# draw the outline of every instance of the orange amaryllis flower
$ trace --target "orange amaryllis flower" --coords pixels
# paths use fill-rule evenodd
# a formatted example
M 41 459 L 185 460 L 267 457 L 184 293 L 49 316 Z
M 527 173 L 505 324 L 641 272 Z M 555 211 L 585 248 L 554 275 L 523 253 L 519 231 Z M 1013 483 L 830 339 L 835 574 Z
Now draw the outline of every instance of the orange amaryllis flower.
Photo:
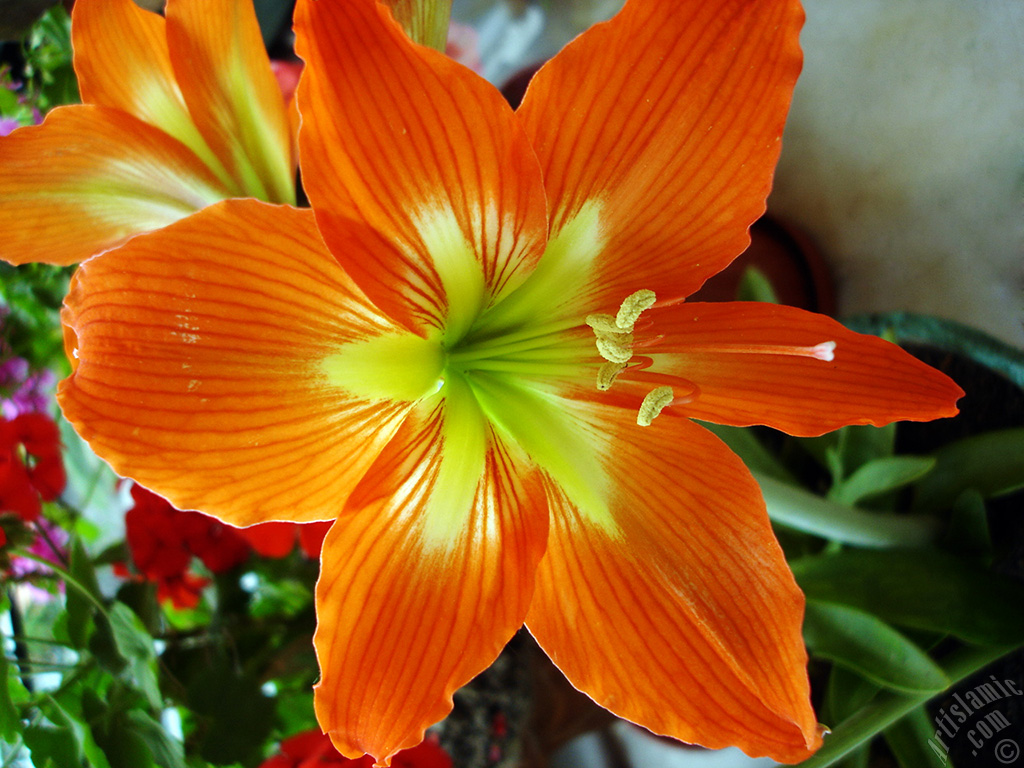
M 516 113 L 487 82 L 437 52 L 411 43 L 383 6 L 367 1 L 300 0 L 296 13 L 297 50 L 307 63 L 298 92 L 303 176 L 313 211 L 229 200 L 83 264 L 65 305 L 66 341 L 75 371 L 60 387 L 60 403 L 82 436 L 116 468 L 184 507 L 201 509 L 233 524 L 337 519 L 323 545 L 315 642 L 322 676 L 314 697 L 319 723 L 346 756 L 374 755 L 383 765 L 452 709 L 452 692 L 488 665 L 523 622 L 571 682 L 603 706 L 660 734 L 794 763 L 821 743 L 808 691 L 801 627 L 804 602 L 772 533 L 758 486 L 739 459 L 690 417 L 738 425 L 767 424 L 802 436 L 845 425 L 953 415 L 959 387 L 889 343 L 851 332 L 828 318 L 776 305 L 680 303 L 746 247 L 748 227 L 763 211 L 800 56 L 797 37 L 803 14 L 796 0 L 630 0 L 613 20 L 587 31 L 538 72 Z
M 168 0 L 165 18 L 139 8 L 132 0 L 77 0 L 72 19 L 75 70 L 84 104 L 54 109 L 40 126 L 25 127 L 0 140 L 0 258 L 12 263 L 43 262 L 68 266 L 140 233 L 162 227 L 212 203 L 229 197 L 252 197 L 277 203 L 295 203 L 295 161 L 286 107 L 267 59 L 251 0 Z

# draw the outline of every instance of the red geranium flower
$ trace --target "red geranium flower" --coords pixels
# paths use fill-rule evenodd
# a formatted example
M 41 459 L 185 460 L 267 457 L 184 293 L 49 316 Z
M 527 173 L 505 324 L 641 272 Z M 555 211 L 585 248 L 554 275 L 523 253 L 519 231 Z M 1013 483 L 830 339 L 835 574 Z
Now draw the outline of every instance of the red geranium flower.
M 34 521 L 40 514 L 42 501 L 52 501 L 62 492 L 67 481 L 60 451 L 60 439 L 57 427 L 51 418 L 41 413 L 25 413 L 11 420 L 0 418 L 0 512 L 14 512 L 27 521 Z
M 240 530 L 240 534 L 260 556 L 272 558 L 281 558 L 286 556 L 293 550 L 297 538 L 300 548 L 309 558 L 319 558 L 323 541 L 331 525 L 330 520 L 306 524 L 298 524 L 283 522 L 274 522 L 259 524 Z
M 234 529 L 200 513 L 175 509 L 169 502 L 136 484 L 131 491 L 135 504 L 126 514 L 126 539 L 137 570 L 145 578 L 157 583 L 159 600 L 169 600 L 178 608 L 194 607 L 207 581 L 189 571 L 192 558 L 197 556 L 211 572 L 218 573 L 227 571 L 243 562 L 249 555 L 250 547 Z
M 281 751 L 262 763 L 260 768 L 317 768 L 321 766 L 346 766 L 350 768 L 371 768 L 375 762 L 369 754 L 357 759 L 346 758 L 335 749 L 329 737 L 315 729 L 292 736 L 281 743 Z M 453 763 L 449 755 L 435 742 L 428 739 L 416 746 L 398 753 L 392 759 L 392 768 L 452 768 Z

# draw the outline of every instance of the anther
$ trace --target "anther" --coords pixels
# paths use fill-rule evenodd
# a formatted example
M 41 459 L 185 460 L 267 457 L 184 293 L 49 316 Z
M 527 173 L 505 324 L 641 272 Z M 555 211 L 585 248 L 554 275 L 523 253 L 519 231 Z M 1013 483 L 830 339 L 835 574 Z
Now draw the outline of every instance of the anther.
M 588 315 L 585 319 L 586 324 L 592 328 L 596 337 L 596 345 L 600 355 L 609 362 L 600 369 L 598 376 L 598 389 L 603 390 L 610 388 L 616 376 L 622 371 L 633 356 L 634 337 L 633 332 L 636 321 L 644 311 L 654 305 L 657 297 L 652 290 L 642 289 L 628 296 L 621 304 L 616 316 L 600 313 Z M 642 342 L 642 344 L 655 344 L 661 338 Z
M 607 362 L 600 367 L 597 376 L 597 389 L 601 391 L 605 391 L 609 390 L 619 373 L 626 368 L 626 363 Z
M 618 334 L 631 329 L 623 329 L 616 324 L 616 318 L 609 314 L 591 314 L 586 317 L 585 322 L 589 326 L 598 334 Z
M 662 386 L 656 388 L 646 395 L 641 404 L 637 417 L 637 424 L 640 426 L 650 426 L 653 421 L 662 411 L 666 407 L 671 404 L 675 398 L 673 389 L 669 386 Z
M 612 335 L 598 334 L 596 340 L 596 344 L 598 351 L 602 357 L 612 363 L 623 364 L 628 363 L 633 354 L 632 347 L 632 334 L 620 334 L 621 338 L 616 338 Z
M 643 311 L 654 305 L 656 298 L 654 291 L 647 289 L 641 289 L 628 296 L 622 303 L 615 318 L 615 323 L 620 329 L 631 331 L 636 321 Z

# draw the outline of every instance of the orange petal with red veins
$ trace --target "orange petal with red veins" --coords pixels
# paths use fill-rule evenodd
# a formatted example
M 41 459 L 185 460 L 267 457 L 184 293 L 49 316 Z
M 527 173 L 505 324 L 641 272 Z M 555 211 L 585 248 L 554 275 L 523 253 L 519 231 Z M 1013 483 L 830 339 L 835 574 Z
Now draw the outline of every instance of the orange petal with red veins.
M 103 107 L 80 105 L 53 109 L 41 125 L 23 128 L 0 140 L 0 229 L 4 234 L 0 248 L 0 257 L 16 265 L 34 261 L 68 266 L 121 243 L 136 234 L 163 227 L 229 195 L 198 157 L 167 134 L 121 111 Z
M 580 267 L 591 306 L 614 309 L 625 296 L 641 288 L 655 289 L 663 299 L 687 296 L 744 250 L 749 241 L 747 229 L 764 212 L 792 90 L 802 63 L 797 37 L 804 16 L 797 0 L 631 0 L 616 17 L 583 33 L 536 74 L 518 111 L 538 153 L 549 199 L 552 237 L 581 215 L 597 240 Z M 596 224 L 585 215 L 597 211 Z
M 452 407 L 479 407 L 464 398 L 461 403 L 433 398 L 417 407 L 351 497 L 345 512 L 328 533 L 321 556 L 321 575 L 316 592 L 318 627 L 314 640 L 322 676 L 314 694 L 318 721 L 341 753 L 354 758 L 368 752 L 385 766 L 396 752 L 421 742 L 426 727 L 444 718 L 452 708 L 452 693 L 488 666 L 523 622 L 532 593 L 534 573 L 546 543 L 547 513 L 539 478 L 526 460 L 495 437 L 484 421 L 469 415 L 479 433 L 456 440 L 445 424 L 453 420 Z
M 167 44 L 165 20 L 160 15 L 144 10 L 131 0 L 79 0 L 74 7 L 72 29 L 75 69 L 83 102 L 118 109 L 162 130 L 185 144 L 207 163 L 235 195 L 241 192 L 218 164 L 196 127 L 184 102 L 174 75 Z
M 217 157 L 240 184 L 244 194 L 266 201 L 295 204 L 295 162 L 286 105 L 272 71 L 251 0 L 167 0 L 167 34 L 171 61 L 184 99 L 199 130 Z
M 447 307 L 469 293 L 478 304 L 519 284 L 539 259 L 547 233 L 545 198 L 536 158 L 511 109 L 496 90 L 477 75 L 434 50 L 411 44 L 383 4 L 303 2 L 295 8 L 296 50 L 307 63 L 297 94 L 302 121 L 299 142 L 304 161 L 302 178 L 327 245 L 364 291 L 386 312 L 412 329 L 454 314 L 471 314 L 479 307 Z M 343 217 L 359 218 L 399 246 L 397 258 L 381 262 L 348 248 L 336 231 Z
M 791 307 L 770 304 L 737 302 L 683 304 L 650 313 L 653 333 L 666 336 L 662 342 L 644 351 L 656 361 L 650 370 L 682 377 L 698 385 L 701 394 L 693 402 L 676 407 L 678 412 L 697 419 L 740 426 L 764 424 L 795 435 L 812 436 L 850 424 L 882 425 L 898 420 L 925 421 L 957 414 L 956 401 L 965 394 L 949 377 L 924 364 L 895 345 L 873 336 L 854 333 L 830 318 Z M 824 359 L 776 352 L 757 353 L 757 349 L 790 348 L 805 351 L 826 343 Z
M 656 732 L 712 748 L 734 745 L 749 753 L 792 763 L 808 757 L 820 743 L 806 673 L 807 658 L 801 635 L 804 601 L 773 535 L 759 490 L 746 468 L 717 438 L 689 420 L 663 415 L 648 428 L 636 427 L 633 412 L 593 404 L 588 431 L 605 437 L 609 517 L 575 506 L 553 482 L 548 489 L 551 519 L 548 547 L 540 566 L 526 626 L 572 684 L 614 713 Z
M 200 509 L 238 527 L 273 520 L 309 521 L 335 518 L 352 489 L 396 429 L 408 406 L 356 398 L 330 382 L 323 363 L 341 346 L 391 327 L 343 273 L 321 242 L 311 212 L 245 200 L 229 200 L 82 264 L 72 282 L 64 313 L 66 344 L 75 371 L 59 387 L 58 400 L 77 431 L 117 471 L 160 493 L 179 509 Z

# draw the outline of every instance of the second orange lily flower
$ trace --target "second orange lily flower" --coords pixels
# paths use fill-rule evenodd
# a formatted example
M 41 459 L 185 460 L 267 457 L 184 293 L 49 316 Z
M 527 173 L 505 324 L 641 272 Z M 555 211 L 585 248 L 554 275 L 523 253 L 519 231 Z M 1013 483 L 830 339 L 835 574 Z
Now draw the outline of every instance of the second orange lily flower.
M 221 199 L 248 196 L 273 203 L 295 203 L 295 160 L 288 114 L 265 52 L 251 0 L 167 0 L 166 18 L 139 8 L 132 0 L 77 0 L 72 19 L 75 70 L 84 104 L 55 108 L 41 125 L 19 129 L 0 141 L 0 258 L 15 264 L 35 261 L 68 266 L 126 241 L 130 236 L 165 226 Z

